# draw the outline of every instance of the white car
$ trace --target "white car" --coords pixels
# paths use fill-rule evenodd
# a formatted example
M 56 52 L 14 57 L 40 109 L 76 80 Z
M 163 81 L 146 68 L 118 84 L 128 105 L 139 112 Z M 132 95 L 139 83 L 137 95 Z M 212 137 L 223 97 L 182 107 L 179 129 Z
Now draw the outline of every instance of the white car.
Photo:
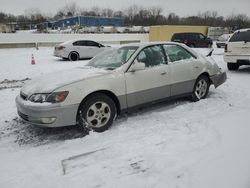
M 231 36 L 231 34 L 224 34 L 220 36 L 219 35 L 217 42 L 216 40 L 216 44 L 217 48 L 221 48 L 226 46 L 225 45 L 227 41 Z
M 211 84 L 217 87 L 226 81 L 226 75 L 211 58 L 207 58 L 197 53 L 182 43 L 157 43 L 131 44 L 123 46 L 119 48 L 113 48 L 103 52 L 92 59 L 87 66 L 75 68 L 67 71 L 54 73 L 29 82 L 21 89 L 20 93 L 16 98 L 16 103 L 19 116 L 26 121 L 31 124 L 42 126 L 53 127 L 72 125 L 79 125 L 82 127 L 88 127 L 96 131 L 101 132 L 110 127 L 117 114 L 130 109 L 144 105 L 176 97 L 191 96 L 194 101 L 206 98 Z
M 75 61 L 84 58 L 91 58 L 95 56 L 99 53 L 103 51 L 107 46 L 105 46 L 97 42 L 89 40 L 71 40 L 73 41 L 68 41 L 55 46 L 54 51 L 54 56 L 59 57 L 64 59 L 68 59 L 72 61 Z
M 227 62 L 228 69 L 231 70 L 238 70 L 241 65 L 250 65 L 250 28 L 248 29 L 243 29 L 235 31 L 233 35 L 230 37 L 226 45 L 225 46 L 224 61 Z

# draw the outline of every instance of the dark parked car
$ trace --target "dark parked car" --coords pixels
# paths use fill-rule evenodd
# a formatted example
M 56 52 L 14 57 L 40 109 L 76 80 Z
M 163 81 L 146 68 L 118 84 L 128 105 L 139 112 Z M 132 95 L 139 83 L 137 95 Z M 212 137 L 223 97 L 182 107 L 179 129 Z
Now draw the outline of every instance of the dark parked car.
M 213 42 L 212 41 L 212 40 L 201 33 L 189 32 L 185 32 L 187 33 L 174 33 L 172 37 L 171 41 L 176 42 L 184 43 L 185 44 L 190 47 L 197 48 L 203 48 L 212 47 Z

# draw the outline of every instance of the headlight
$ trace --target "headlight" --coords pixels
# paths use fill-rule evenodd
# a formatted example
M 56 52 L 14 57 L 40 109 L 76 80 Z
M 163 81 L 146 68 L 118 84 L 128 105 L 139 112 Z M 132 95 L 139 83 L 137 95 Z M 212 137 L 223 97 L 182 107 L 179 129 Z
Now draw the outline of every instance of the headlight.
M 69 92 L 67 91 L 63 91 L 61 92 L 47 93 L 34 94 L 30 96 L 28 100 L 32 102 L 39 103 L 49 102 L 50 103 L 58 103 L 63 102 L 66 98 Z

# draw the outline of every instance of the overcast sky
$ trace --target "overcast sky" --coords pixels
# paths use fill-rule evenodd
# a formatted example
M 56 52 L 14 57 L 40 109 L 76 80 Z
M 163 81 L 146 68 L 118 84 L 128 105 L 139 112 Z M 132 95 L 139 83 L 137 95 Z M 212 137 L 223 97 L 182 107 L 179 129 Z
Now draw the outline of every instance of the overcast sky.
M 75 2 L 79 7 L 88 9 L 94 6 L 98 6 L 104 8 L 109 8 L 117 10 L 122 10 L 127 7 L 134 4 L 143 6 L 147 7 L 154 6 L 158 6 L 162 7 L 165 15 L 172 12 L 180 16 L 185 16 L 196 15 L 200 12 L 208 11 L 218 11 L 219 15 L 227 16 L 233 13 L 236 14 L 245 14 L 250 17 L 250 9 L 249 11 L 250 4 L 250 0 L 236 0 L 232 1 L 228 0 L 71 0 L 10 0 L 0 0 L 0 12 L 10 13 L 15 15 L 24 14 L 25 10 L 32 8 L 39 8 L 42 13 L 54 15 L 58 9 L 62 7 L 66 4 L 71 2 Z

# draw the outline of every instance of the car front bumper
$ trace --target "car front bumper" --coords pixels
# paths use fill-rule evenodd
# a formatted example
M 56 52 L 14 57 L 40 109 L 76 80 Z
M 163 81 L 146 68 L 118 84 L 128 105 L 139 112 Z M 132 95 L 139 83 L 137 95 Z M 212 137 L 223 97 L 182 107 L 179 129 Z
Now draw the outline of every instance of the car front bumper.
M 227 78 L 227 76 L 226 72 L 220 72 L 222 71 L 219 72 L 215 75 L 211 76 L 210 78 L 215 87 L 216 88 L 225 82 Z
M 78 104 L 70 105 L 63 106 L 59 104 L 41 103 L 33 103 L 29 101 L 27 101 L 23 99 L 18 95 L 16 98 L 16 102 L 17 110 L 19 115 L 22 119 L 30 124 L 39 126 L 48 127 L 60 127 L 74 125 L 76 124 L 76 116 L 78 108 Z

